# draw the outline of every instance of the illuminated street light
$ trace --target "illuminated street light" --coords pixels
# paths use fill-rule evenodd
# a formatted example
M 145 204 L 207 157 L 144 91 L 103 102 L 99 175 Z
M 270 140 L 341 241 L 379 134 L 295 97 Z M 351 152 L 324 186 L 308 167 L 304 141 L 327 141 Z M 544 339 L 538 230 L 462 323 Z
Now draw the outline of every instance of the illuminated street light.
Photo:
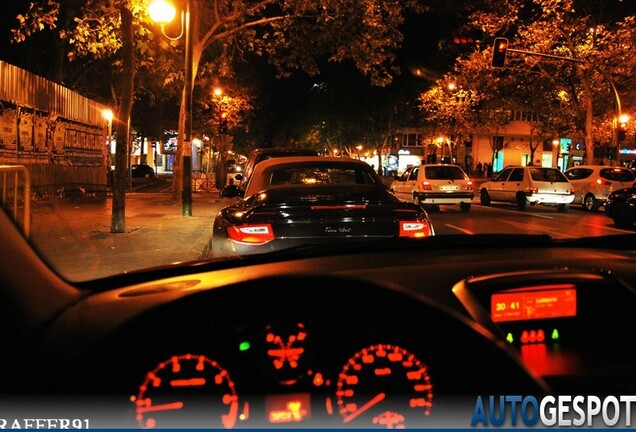
M 222 88 L 220 87 L 215 87 L 213 90 L 213 94 L 218 97 L 222 96 L 224 92 Z
M 185 68 L 183 93 L 184 113 L 184 127 L 183 134 L 180 138 L 182 157 L 182 170 L 183 174 L 182 195 L 182 216 L 192 216 L 192 186 L 191 182 L 192 168 L 191 164 L 192 152 L 192 100 L 193 74 L 193 45 L 191 31 L 191 26 L 192 18 L 190 12 L 191 9 L 190 0 L 185 0 L 185 11 L 181 13 L 182 22 L 181 33 L 177 38 L 172 38 L 167 35 L 164 28 L 165 24 L 171 21 L 175 15 L 174 7 L 169 3 L 164 0 L 154 0 L 149 6 L 149 12 L 152 18 L 161 25 L 161 30 L 165 37 L 172 40 L 178 39 L 185 34 Z
M 171 22 L 174 18 L 176 14 L 176 10 L 172 4 L 166 1 L 162 0 L 156 0 L 149 4 L 148 9 L 149 14 L 152 20 L 158 23 L 163 26 Z
M 111 159 L 111 152 L 112 130 L 112 123 L 114 116 L 112 109 L 102 109 L 102 116 L 107 122 L 107 128 L 108 126 L 107 135 L 107 157 L 109 168 L 109 171 L 112 164 Z

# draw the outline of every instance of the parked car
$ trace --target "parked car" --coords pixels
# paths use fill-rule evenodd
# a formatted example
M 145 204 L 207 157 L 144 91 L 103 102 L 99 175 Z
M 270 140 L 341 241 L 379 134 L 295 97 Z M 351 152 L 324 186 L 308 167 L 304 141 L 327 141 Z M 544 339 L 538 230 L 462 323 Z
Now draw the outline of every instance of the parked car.
M 636 221 L 636 186 L 620 189 L 610 193 L 605 203 L 605 215 L 613 219 L 615 224 L 619 227 L 624 228 L 630 228 Z
M 526 166 L 511 166 L 504 169 L 492 180 L 482 184 L 480 188 L 480 201 L 482 205 L 490 205 L 492 201 L 499 201 L 516 203 L 518 209 L 523 211 L 532 205 L 542 204 L 556 207 L 558 211 L 566 212 L 574 199 L 574 187 L 560 170 L 555 168 Z
M 426 237 L 435 234 L 427 213 L 420 206 L 401 202 L 389 192 L 373 169 L 365 162 L 344 158 L 326 158 L 314 156 L 277 158 L 264 161 L 256 165 L 245 191 L 245 198 L 222 209 L 215 218 L 211 250 L 215 256 L 231 254 L 246 255 L 261 253 L 315 243 L 330 243 L 366 241 L 404 237 Z
M 243 195 L 247 184 L 252 174 L 254 168 L 259 162 L 273 158 L 301 156 L 318 156 L 318 153 L 314 149 L 292 148 L 274 147 L 272 148 L 260 148 L 252 151 L 245 162 L 242 170 L 243 172 L 235 175 L 233 178 L 239 182 L 238 186 L 232 185 L 226 186 L 227 190 L 222 190 L 221 196 L 228 196 L 228 194 L 235 194 L 234 189 L 238 189 L 239 195 Z
M 474 187 L 472 182 L 460 166 L 447 164 L 427 164 L 408 168 L 405 172 L 391 184 L 390 189 L 400 201 L 412 202 L 418 205 L 429 207 L 433 205 L 459 205 L 463 212 L 469 211 L 474 197 Z
M 153 168 L 146 164 L 137 164 L 131 166 L 131 174 L 133 178 L 150 178 L 155 176 L 155 172 Z
M 573 167 L 565 171 L 565 175 L 575 188 L 575 194 L 574 203 L 581 204 L 583 208 L 588 211 L 596 211 L 600 207 L 604 205 L 609 195 L 612 191 L 630 186 L 636 181 L 636 177 L 629 169 L 622 167 L 611 167 L 600 165 L 587 165 L 583 166 Z

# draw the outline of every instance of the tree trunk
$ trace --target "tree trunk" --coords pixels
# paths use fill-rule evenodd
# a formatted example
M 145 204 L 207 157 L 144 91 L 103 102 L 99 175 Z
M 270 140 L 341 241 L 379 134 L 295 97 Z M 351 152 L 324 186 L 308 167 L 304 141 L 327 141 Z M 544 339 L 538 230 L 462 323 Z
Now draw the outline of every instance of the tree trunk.
M 129 125 L 134 93 L 134 80 L 135 72 L 133 42 L 133 17 L 131 11 L 122 5 L 120 8 L 122 40 L 122 53 L 123 71 L 121 95 L 121 99 L 117 115 L 116 130 L 115 171 L 114 170 L 112 213 L 111 224 L 111 233 L 125 233 L 125 199 L 128 170 Z
M 593 92 L 591 87 L 589 74 L 585 71 L 579 69 L 580 78 L 584 91 L 585 115 L 585 137 L 586 159 L 586 164 L 595 164 L 594 155 L 594 146 L 592 130 L 593 126 L 593 102 L 592 100 Z
M 191 102 L 189 107 L 190 111 L 186 113 L 186 99 L 189 97 L 192 102 L 192 89 L 194 85 L 198 71 L 198 67 L 204 48 L 204 41 L 199 41 L 198 21 L 199 9 L 197 1 L 191 1 L 187 3 L 191 9 L 189 28 L 191 42 L 191 65 L 185 64 L 184 70 L 191 66 L 191 82 L 189 86 L 184 82 L 179 115 L 177 148 L 173 168 L 173 184 L 172 197 L 174 201 L 184 200 L 183 195 L 184 186 L 183 171 L 183 159 L 187 154 L 189 162 L 191 159 L 191 149 L 184 149 L 185 145 L 191 146 L 191 132 L 192 121 Z M 190 117 L 186 122 L 186 115 Z M 189 96 L 185 93 L 189 91 Z M 185 41 L 186 45 L 189 41 Z

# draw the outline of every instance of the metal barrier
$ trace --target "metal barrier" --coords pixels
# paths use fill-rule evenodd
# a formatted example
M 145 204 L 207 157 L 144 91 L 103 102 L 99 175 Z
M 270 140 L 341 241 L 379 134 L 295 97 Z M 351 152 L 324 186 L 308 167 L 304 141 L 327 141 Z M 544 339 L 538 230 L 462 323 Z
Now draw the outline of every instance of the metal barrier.
M 30 228 L 31 183 L 29 173 L 26 167 L 16 165 L 4 166 L 0 166 L 0 205 L 13 219 L 17 225 L 21 227 L 25 236 L 29 238 Z M 18 211 L 22 208 L 22 212 Z
M 209 174 L 203 173 L 198 174 L 193 174 L 192 179 L 192 191 L 197 192 L 203 191 L 206 192 L 212 192 L 216 190 L 216 185 L 215 176 L 213 173 Z

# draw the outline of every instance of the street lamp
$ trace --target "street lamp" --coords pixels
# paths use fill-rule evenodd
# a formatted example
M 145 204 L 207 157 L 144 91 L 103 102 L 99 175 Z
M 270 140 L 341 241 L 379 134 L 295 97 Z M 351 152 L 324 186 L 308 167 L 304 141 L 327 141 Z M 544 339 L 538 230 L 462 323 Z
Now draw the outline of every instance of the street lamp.
M 193 74 L 193 44 L 191 32 L 191 0 L 186 0 L 185 11 L 182 11 L 181 17 L 182 21 L 181 33 L 178 37 L 174 38 L 168 36 L 165 31 L 165 24 L 171 21 L 175 15 L 175 9 L 171 4 L 164 0 L 154 0 L 149 6 L 149 11 L 151 18 L 160 24 L 163 35 L 172 41 L 180 38 L 185 34 L 185 70 L 183 95 L 184 113 L 184 127 L 183 136 L 179 138 L 181 143 L 183 180 L 182 205 L 182 216 L 192 216 L 192 186 L 191 182 L 192 172 L 191 160 L 192 156 L 192 100 Z

